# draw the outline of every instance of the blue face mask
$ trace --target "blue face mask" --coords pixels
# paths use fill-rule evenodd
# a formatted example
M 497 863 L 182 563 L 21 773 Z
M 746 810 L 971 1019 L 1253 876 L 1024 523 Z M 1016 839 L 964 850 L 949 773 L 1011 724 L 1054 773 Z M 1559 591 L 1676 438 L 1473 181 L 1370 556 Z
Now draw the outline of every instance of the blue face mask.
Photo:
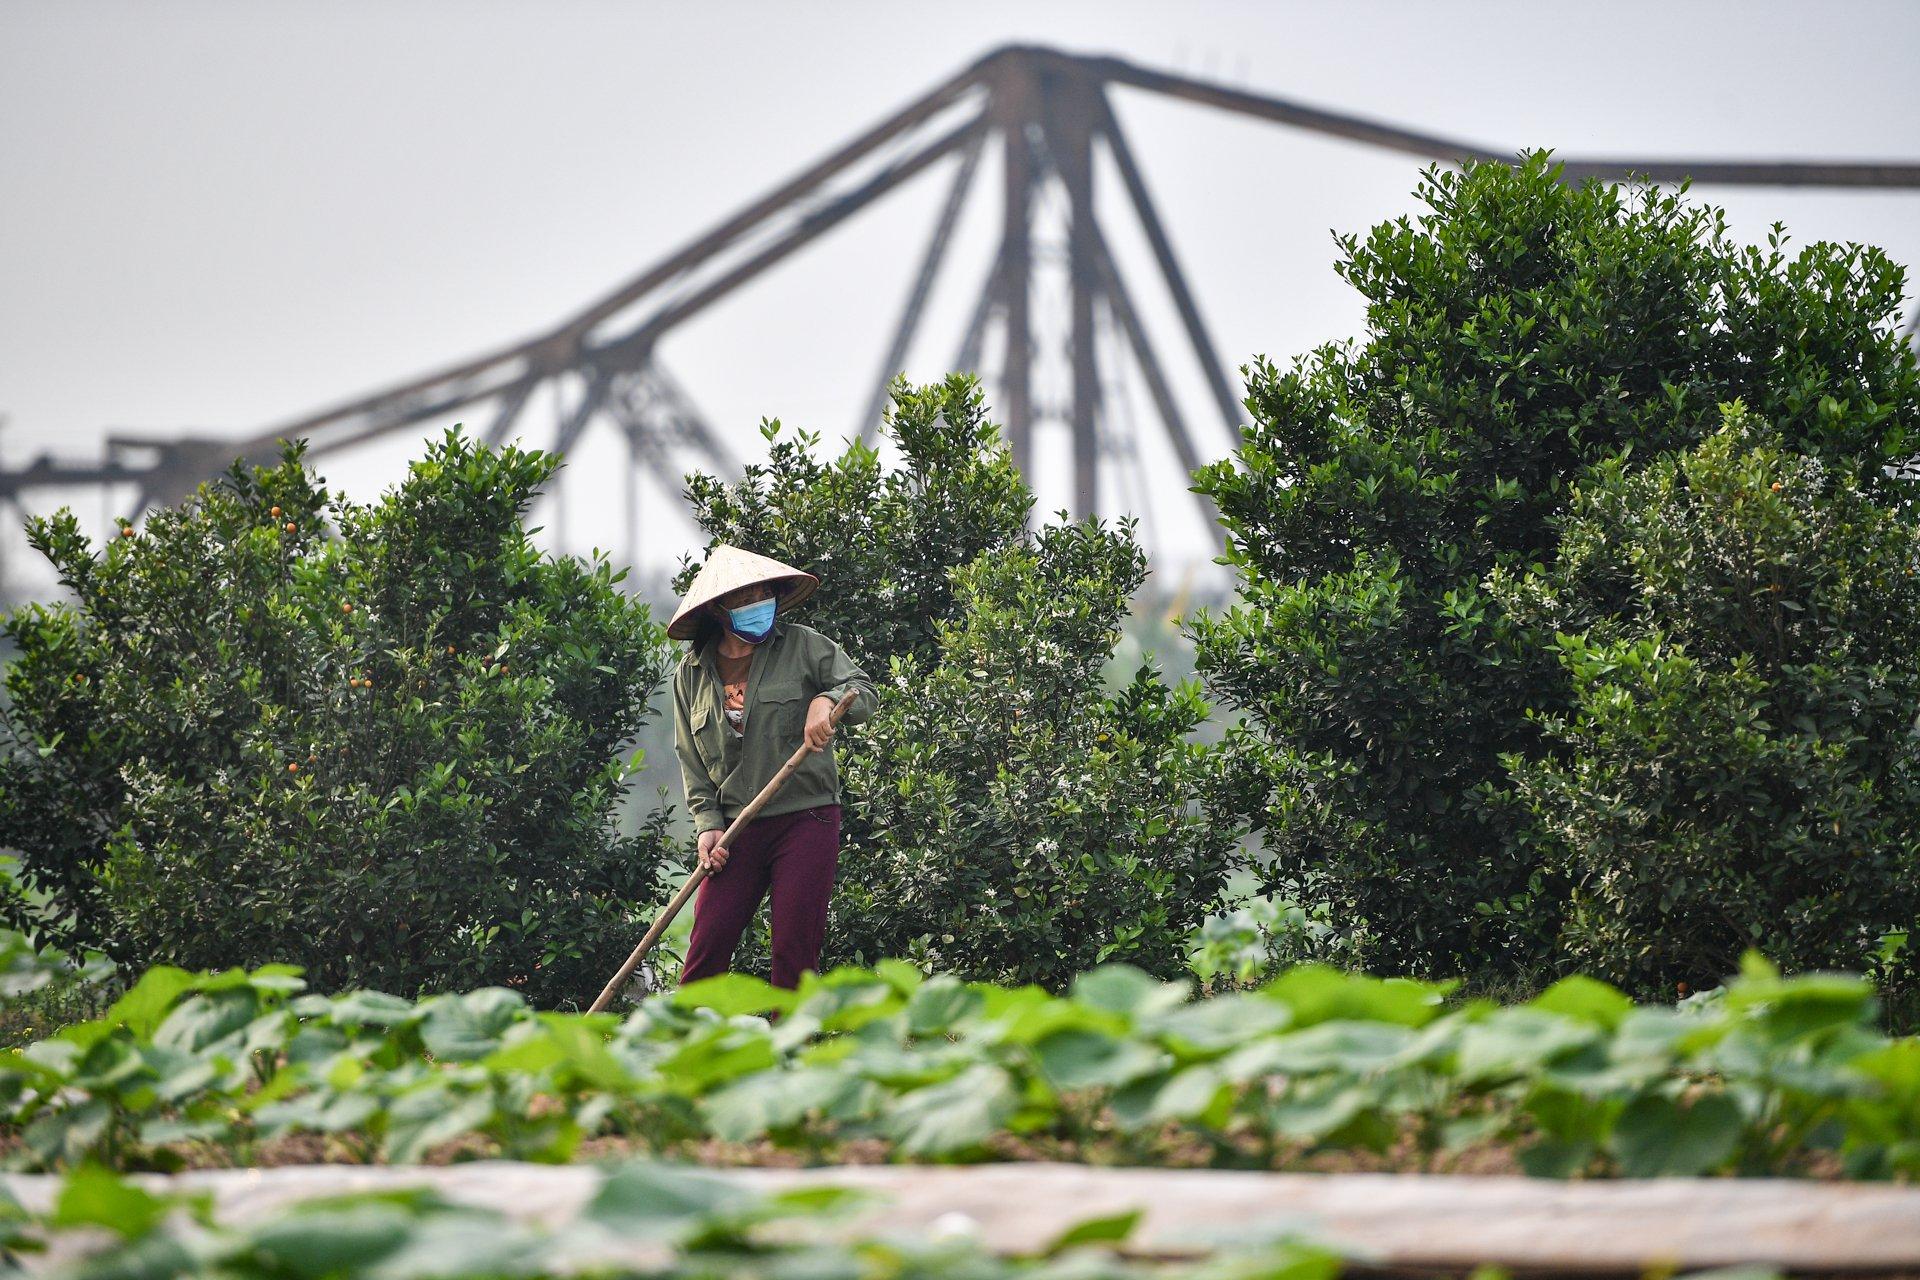
M 777 600 L 770 598 L 728 611 L 730 629 L 739 639 L 756 644 L 764 640 L 771 631 L 775 617 Z

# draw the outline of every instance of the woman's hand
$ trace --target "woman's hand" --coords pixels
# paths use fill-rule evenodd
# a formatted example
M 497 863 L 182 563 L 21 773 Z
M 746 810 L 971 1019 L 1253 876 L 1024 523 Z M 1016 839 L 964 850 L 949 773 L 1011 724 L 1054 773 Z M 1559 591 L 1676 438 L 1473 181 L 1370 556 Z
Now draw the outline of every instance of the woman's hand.
M 698 838 L 698 862 L 711 873 L 720 871 L 727 861 L 730 851 L 720 845 L 724 831 L 716 829 L 700 832 Z
M 817 752 L 825 748 L 837 729 L 831 722 L 831 714 L 836 705 L 835 700 L 828 695 L 819 695 L 809 705 L 804 735 L 805 742 L 810 751 Z

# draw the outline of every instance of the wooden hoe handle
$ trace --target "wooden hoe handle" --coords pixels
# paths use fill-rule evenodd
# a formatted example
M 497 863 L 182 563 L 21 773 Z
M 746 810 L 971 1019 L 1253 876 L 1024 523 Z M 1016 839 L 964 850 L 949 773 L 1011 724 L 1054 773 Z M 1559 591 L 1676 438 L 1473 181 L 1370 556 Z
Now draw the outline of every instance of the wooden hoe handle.
M 608 982 L 591 1006 L 589 1012 L 602 1012 L 710 873 L 705 863 L 699 865 L 643 937 L 622 966 Z M 743 829 L 777 793 L 811 752 L 804 740 L 801 745 L 725 830 L 717 847 L 727 848 Z M 830 714 L 829 725 L 836 727 L 857 696 L 853 691 L 841 698 Z

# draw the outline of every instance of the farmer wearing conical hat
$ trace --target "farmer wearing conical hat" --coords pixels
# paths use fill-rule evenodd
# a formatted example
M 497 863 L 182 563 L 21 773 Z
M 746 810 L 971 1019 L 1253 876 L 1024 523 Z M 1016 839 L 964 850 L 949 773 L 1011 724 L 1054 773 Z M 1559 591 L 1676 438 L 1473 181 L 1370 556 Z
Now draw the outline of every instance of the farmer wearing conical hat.
M 818 588 L 815 575 L 725 543 L 713 549 L 668 627 L 668 635 L 690 644 L 675 673 L 675 741 L 702 864 L 712 869 L 698 891 L 682 983 L 724 973 L 762 898 L 771 892 L 772 982 L 789 989 L 818 964 L 840 845 L 840 789 L 829 714 L 846 693 L 857 694 L 842 722 L 855 725 L 871 717 L 877 700 L 871 682 L 834 639 L 782 616 Z M 805 741 L 810 751 L 800 767 L 727 849 L 718 843 L 726 827 Z

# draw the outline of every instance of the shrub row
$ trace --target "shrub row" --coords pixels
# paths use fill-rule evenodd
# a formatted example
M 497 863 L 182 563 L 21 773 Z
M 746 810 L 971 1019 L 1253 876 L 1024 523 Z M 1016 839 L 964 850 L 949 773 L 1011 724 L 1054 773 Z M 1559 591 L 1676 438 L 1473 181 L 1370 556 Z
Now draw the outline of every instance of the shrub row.
M 971 978 L 1053 986 L 1109 959 L 1167 976 L 1258 834 L 1263 885 L 1312 913 L 1312 958 L 1436 979 L 1466 973 L 1527 986 L 1582 971 L 1645 997 L 1712 981 L 1758 945 L 1792 969 L 1853 968 L 1920 917 L 1919 540 L 1909 463 L 1920 445 L 1920 365 L 1899 332 L 1904 273 L 1871 247 L 1735 243 L 1720 212 L 1648 184 L 1566 183 L 1546 154 L 1428 174 L 1422 214 L 1343 239 L 1337 269 L 1367 302 L 1365 333 L 1281 366 L 1253 364 L 1240 447 L 1193 479 L 1217 507 L 1239 591 L 1233 608 L 1188 620 L 1208 694 L 1236 719 L 1217 750 L 1194 736 L 1212 713 L 1199 688 L 1113 667 L 1121 621 L 1147 567 L 1129 522 L 1031 522 L 1033 499 L 971 377 L 893 390 L 888 457 L 858 441 L 823 459 L 817 435 L 765 424 L 766 454 L 737 479 L 689 476 L 688 504 L 703 533 L 803 565 L 828 583 L 801 615 L 853 650 L 885 692 L 877 716 L 843 741 L 847 836 L 827 955 L 860 964 L 891 956 Z M 666 806 L 621 830 L 622 754 L 671 660 L 671 645 L 609 566 L 540 554 L 521 519 L 559 460 L 448 437 L 374 505 L 329 496 L 292 446 L 278 468 L 243 469 L 96 548 L 68 512 L 29 529 L 74 599 L 15 613 L 0 718 L 0 847 L 16 847 L 29 897 L 0 896 L 0 920 L 125 959 L 203 967 L 297 960 L 318 985 L 422 992 L 501 983 L 553 1006 L 590 983 L 658 900 L 675 852 Z M 1911 1002 L 1920 988 L 1916 948 L 1883 965 Z

